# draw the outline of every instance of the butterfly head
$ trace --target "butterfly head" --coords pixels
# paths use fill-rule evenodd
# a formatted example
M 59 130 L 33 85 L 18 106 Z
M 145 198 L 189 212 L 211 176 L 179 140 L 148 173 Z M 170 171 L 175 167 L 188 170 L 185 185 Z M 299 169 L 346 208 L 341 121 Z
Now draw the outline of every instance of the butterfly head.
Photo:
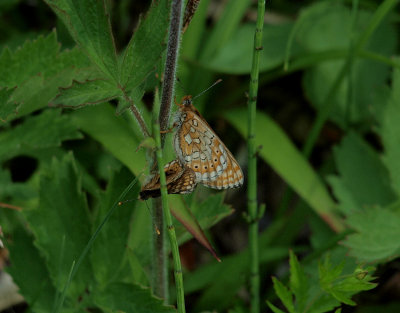
M 193 105 L 192 100 L 192 96 L 190 95 L 186 95 L 188 96 L 184 96 L 182 99 L 182 105 L 185 107 L 191 107 Z

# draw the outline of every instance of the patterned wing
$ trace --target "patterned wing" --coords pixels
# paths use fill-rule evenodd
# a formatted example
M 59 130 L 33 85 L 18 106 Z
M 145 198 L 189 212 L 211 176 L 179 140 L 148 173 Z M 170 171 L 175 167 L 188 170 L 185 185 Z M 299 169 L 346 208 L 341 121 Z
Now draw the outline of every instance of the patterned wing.
M 202 183 L 207 182 L 211 182 L 217 179 L 228 167 L 228 158 L 233 158 L 229 151 L 207 123 L 201 117 L 190 111 L 185 111 L 180 114 L 180 124 L 174 139 L 175 149 L 178 157 L 184 166 L 190 168 L 195 172 L 197 180 Z
M 237 162 L 232 155 L 228 150 L 227 167 L 220 176 L 218 176 L 216 180 L 203 182 L 201 183 L 207 187 L 222 190 L 220 189 L 237 188 L 243 186 L 244 177 L 241 169 Z
M 193 171 L 188 168 L 183 168 L 178 160 L 175 160 L 170 162 L 164 166 L 164 170 L 166 174 L 167 189 L 169 194 L 180 194 L 191 193 L 197 185 L 196 177 Z M 160 179 L 159 174 L 153 174 L 145 185 L 142 188 L 139 195 L 139 199 L 144 200 L 151 198 L 160 197 Z

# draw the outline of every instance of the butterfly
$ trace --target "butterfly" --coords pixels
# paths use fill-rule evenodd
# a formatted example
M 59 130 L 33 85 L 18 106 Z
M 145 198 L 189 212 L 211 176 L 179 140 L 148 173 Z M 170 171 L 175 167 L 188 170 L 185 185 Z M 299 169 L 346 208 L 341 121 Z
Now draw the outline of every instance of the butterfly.
M 191 95 L 183 97 L 181 104 L 177 103 L 179 109 L 175 118 L 174 125 L 177 129 L 174 139 L 174 147 L 178 158 L 182 165 L 190 169 L 194 172 L 197 182 L 211 188 L 218 189 L 236 188 L 242 186 L 244 178 L 242 170 L 232 154 L 193 105 Z
M 174 160 L 164 165 L 164 171 L 166 175 L 167 188 L 168 194 L 185 194 L 193 192 L 193 191 L 197 185 L 196 175 L 195 175 L 194 171 L 187 167 L 184 167 L 181 165 L 179 160 Z M 150 176 L 147 182 L 143 186 L 139 194 L 139 199 L 144 200 L 151 198 L 160 197 L 161 194 L 160 189 L 160 178 L 159 174 L 155 174 Z

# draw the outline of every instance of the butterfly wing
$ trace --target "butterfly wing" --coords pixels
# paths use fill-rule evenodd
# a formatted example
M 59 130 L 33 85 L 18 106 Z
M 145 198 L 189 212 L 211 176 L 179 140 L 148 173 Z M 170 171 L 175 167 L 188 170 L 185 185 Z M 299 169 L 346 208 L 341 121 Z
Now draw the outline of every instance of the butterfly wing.
M 182 167 L 178 160 L 174 160 L 165 165 L 164 170 L 166 174 L 167 190 L 169 194 L 182 194 L 191 193 L 197 185 L 195 173 L 191 169 Z M 159 174 L 154 174 L 146 184 L 142 188 L 139 195 L 139 199 L 144 200 L 151 198 L 159 197 L 161 195 L 160 188 L 160 178 Z
M 180 124 L 174 139 L 175 149 L 178 157 L 185 166 L 192 169 L 196 175 L 196 179 L 203 184 L 210 187 L 220 189 L 238 187 L 243 183 L 243 174 L 237 162 L 230 152 L 204 119 L 198 114 L 191 110 L 186 110 L 180 113 Z M 228 181 L 227 185 L 223 184 L 219 182 L 217 185 L 213 184 L 221 175 Z
M 232 155 L 228 150 L 227 167 L 220 176 L 218 176 L 215 180 L 211 181 L 204 181 L 201 183 L 207 187 L 222 190 L 220 189 L 237 188 L 243 186 L 244 177 L 241 169 L 237 162 Z
M 144 200 L 150 197 L 157 197 L 161 195 L 159 195 L 160 185 L 160 177 L 157 173 L 150 176 L 146 183 L 143 185 L 139 195 L 140 199 Z M 178 179 L 182 176 L 184 172 L 184 168 L 180 164 L 178 160 L 174 160 L 164 165 L 164 171 L 166 175 L 166 179 L 167 185 L 172 183 Z
M 197 186 L 197 182 L 195 172 L 189 168 L 185 168 L 184 172 L 180 178 L 173 182 L 167 185 L 168 193 L 171 194 L 187 194 L 193 192 L 196 186 Z

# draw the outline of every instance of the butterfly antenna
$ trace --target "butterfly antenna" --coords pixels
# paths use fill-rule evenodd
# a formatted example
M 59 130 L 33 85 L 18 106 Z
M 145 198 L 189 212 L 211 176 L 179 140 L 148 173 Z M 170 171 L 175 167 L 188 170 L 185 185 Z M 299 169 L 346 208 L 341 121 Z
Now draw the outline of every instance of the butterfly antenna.
M 161 233 L 155 221 L 154 216 L 153 216 L 151 211 L 147 203 L 147 201 L 145 201 L 146 205 L 147 208 L 150 215 L 151 216 L 154 227 L 157 234 L 158 235 L 162 234 Z
M 216 81 L 209 87 L 191 99 L 193 100 L 199 97 L 209 90 L 222 81 L 222 79 L 219 79 Z

